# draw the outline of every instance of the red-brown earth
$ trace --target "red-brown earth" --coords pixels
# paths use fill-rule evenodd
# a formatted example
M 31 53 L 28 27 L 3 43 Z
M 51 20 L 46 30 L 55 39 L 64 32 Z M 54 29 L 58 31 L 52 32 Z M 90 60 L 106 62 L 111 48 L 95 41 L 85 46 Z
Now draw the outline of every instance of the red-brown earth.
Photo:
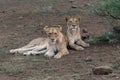
M 52 58 L 49 59 L 44 57 L 43 55 L 31 56 L 24 56 L 21 54 L 10 54 L 9 51 L 12 48 L 17 48 L 22 46 L 26 44 L 33 39 L 39 37 L 45 36 L 45 34 L 43 31 L 43 27 L 46 25 L 50 26 L 53 25 L 58 25 L 58 24 L 63 26 L 63 30 L 64 34 L 66 30 L 66 23 L 64 19 L 65 15 L 76 16 L 81 16 L 80 27 L 83 28 L 87 28 L 90 34 L 90 36 L 98 36 L 105 32 L 107 30 L 111 29 L 111 22 L 115 20 L 110 19 L 112 18 L 101 17 L 97 15 L 93 12 L 93 7 L 95 0 L 0 0 L 0 80 L 120 80 L 120 44 L 112 44 L 103 42 L 96 44 L 91 44 L 89 48 L 87 48 L 83 51 L 81 51 L 69 50 L 70 54 L 61 58 L 57 60 Z M 96 75 L 92 74 L 92 68 L 97 66 L 101 66 L 104 65 L 112 66 L 114 69 L 113 73 L 108 75 Z M 90 61 L 86 61 L 88 57 L 92 59 Z

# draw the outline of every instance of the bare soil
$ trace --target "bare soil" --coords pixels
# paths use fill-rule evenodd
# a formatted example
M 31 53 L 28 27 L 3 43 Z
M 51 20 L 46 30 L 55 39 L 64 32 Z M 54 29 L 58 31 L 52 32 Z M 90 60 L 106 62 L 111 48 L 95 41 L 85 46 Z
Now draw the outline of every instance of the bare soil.
M 26 44 L 34 38 L 46 36 L 44 32 L 43 31 L 43 27 L 46 25 L 50 26 L 53 25 L 58 25 L 58 24 L 63 26 L 63 32 L 65 33 L 67 27 L 64 18 L 66 15 L 75 16 L 81 16 L 81 20 L 80 25 L 81 28 L 87 28 L 91 36 L 98 36 L 100 35 L 107 30 L 110 30 L 112 26 L 111 23 L 113 20 L 109 18 L 97 16 L 93 11 L 94 0 L 74 0 L 71 2 L 72 0 L 0 0 L 0 80 L 120 80 L 120 44 L 112 44 L 103 42 L 96 44 L 95 45 L 91 44 L 90 48 L 86 48 L 84 51 L 80 51 L 70 50 L 70 54 L 66 56 L 65 56 L 58 60 L 51 58 L 50 59 L 46 58 L 42 55 L 32 56 L 24 56 L 21 54 L 14 54 L 14 55 L 9 53 L 9 50 L 13 48 L 17 48 L 22 46 Z M 113 73 L 109 75 L 96 75 L 92 74 L 92 68 L 97 66 L 101 66 L 102 65 L 108 65 L 113 67 L 114 69 Z M 92 60 L 90 61 L 86 61 L 86 60 L 89 56 Z M 72 8 L 72 6 L 74 6 L 77 8 Z

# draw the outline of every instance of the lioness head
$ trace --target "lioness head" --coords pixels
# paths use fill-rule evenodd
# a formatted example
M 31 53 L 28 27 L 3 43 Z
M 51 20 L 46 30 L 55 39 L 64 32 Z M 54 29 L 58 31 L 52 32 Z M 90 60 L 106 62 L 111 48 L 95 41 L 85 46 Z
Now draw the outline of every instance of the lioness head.
M 59 25 L 55 27 L 50 27 L 46 26 L 45 25 L 44 30 L 52 43 L 57 43 L 55 42 L 59 39 L 59 35 L 62 30 L 62 27 Z
M 79 26 L 80 17 L 74 18 L 73 18 L 69 16 L 67 17 L 65 17 L 65 19 L 67 23 L 68 28 L 72 30 L 76 30 Z

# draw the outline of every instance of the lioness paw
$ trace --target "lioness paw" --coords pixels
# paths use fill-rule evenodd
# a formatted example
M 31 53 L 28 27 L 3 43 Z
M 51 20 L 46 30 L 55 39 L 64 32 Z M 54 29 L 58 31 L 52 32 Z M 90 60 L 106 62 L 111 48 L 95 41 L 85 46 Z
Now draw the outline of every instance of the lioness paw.
M 84 50 L 84 48 L 82 47 L 77 47 L 76 50 Z
M 18 52 L 14 49 L 12 49 L 8 52 L 12 53 L 16 53 Z
M 52 54 L 45 53 L 44 56 L 50 58 L 54 55 Z
M 83 45 L 83 47 L 90 47 L 90 44 L 89 43 L 85 43 L 87 44 Z
M 22 54 L 25 56 L 28 56 L 32 54 L 30 52 L 26 52 Z
M 56 59 L 60 59 L 61 57 L 61 55 L 55 55 L 54 58 Z

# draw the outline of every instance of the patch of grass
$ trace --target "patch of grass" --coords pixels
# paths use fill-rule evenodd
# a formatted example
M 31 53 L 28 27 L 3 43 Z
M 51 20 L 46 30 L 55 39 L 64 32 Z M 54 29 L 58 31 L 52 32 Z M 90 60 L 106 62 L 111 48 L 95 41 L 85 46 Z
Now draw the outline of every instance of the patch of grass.
M 30 77 L 27 79 L 25 80 L 41 80 L 42 78 L 37 76 L 37 78 L 35 75 L 34 77 Z
M 117 73 L 120 72 L 120 57 L 116 55 L 115 58 L 116 58 L 115 61 L 113 63 L 109 64 L 111 67 L 117 70 Z M 116 57 L 116 56 L 117 56 L 118 57 Z
M 107 76 L 111 77 L 116 77 L 117 75 L 117 73 L 112 73 Z
M 16 55 L 12 55 L 14 56 L 10 56 L 12 57 L 8 60 L 12 61 L 16 61 L 23 62 L 21 61 L 25 60 L 25 56 Z
M 43 4 L 48 3 L 56 3 L 60 0 L 45 0 L 41 1 L 46 3 Z
M 56 80 L 66 80 L 66 76 L 67 77 L 71 78 L 71 80 L 81 80 L 81 78 L 79 74 L 67 74 L 69 75 L 60 76 L 56 76 Z
M 59 69 L 58 68 L 50 67 L 49 68 L 45 68 L 40 71 L 43 72 L 51 72 L 51 71 L 55 72 Z
M 55 3 L 59 1 L 60 0 L 47 0 L 50 2 Z
M 23 64 L 14 64 L 10 62 L 5 62 L 1 64 L 0 67 L 0 72 L 6 73 L 15 74 L 22 73 L 24 71 L 25 67 L 25 65 Z
M 97 37 L 96 37 L 90 37 L 84 40 L 89 43 L 95 44 L 100 41 L 99 40 Z
M 70 75 L 59 76 L 61 75 L 48 76 L 45 77 L 41 76 L 37 76 L 39 75 L 30 77 L 26 80 L 55 80 L 53 79 L 58 80 L 66 80 L 66 76 L 67 77 L 71 78 L 71 80 L 81 80 L 81 78 L 79 74 L 68 74 Z
M 106 41 L 112 43 L 114 43 L 118 41 L 116 37 L 116 35 L 111 32 L 107 31 L 108 32 L 105 32 L 102 36 L 98 37 L 100 41 Z
M 94 9 L 95 13 L 96 13 L 101 16 L 110 16 L 114 18 L 119 18 L 120 20 L 120 0 L 100 0 L 99 2 L 94 5 Z
M 104 34 L 99 37 L 91 37 L 87 39 L 86 38 L 86 42 L 88 42 L 92 44 L 95 44 L 101 41 L 103 41 L 111 43 L 116 43 L 120 40 L 118 40 L 118 36 L 117 36 L 114 34 L 110 32 L 105 32 Z
M 112 67 L 118 70 L 120 70 L 120 64 L 118 63 L 116 63 L 112 65 Z
M 49 76 L 46 76 L 48 77 L 44 78 L 40 76 L 33 76 L 31 77 L 30 77 L 26 80 L 49 80 L 53 77 Z
M 113 25 L 113 29 L 115 33 L 120 34 L 120 24 L 115 25 L 117 24 Z
M 108 31 L 106 31 L 106 32 L 101 35 L 102 36 L 96 37 L 91 37 L 87 39 L 86 38 L 86 42 L 93 43 L 93 44 L 97 43 L 101 41 L 103 41 L 111 43 L 115 43 L 119 42 L 120 36 L 120 34 L 116 34 L 112 32 Z
M 70 78 L 70 80 L 82 80 L 83 78 L 82 77 L 83 75 L 87 75 L 88 77 L 88 73 L 83 74 L 82 72 L 82 74 L 76 73 L 72 73 L 74 74 L 70 74 L 62 75 L 54 74 L 54 76 L 49 76 L 51 75 L 44 76 L 38 75 L 32 76 L 26 79 L 27 80 L 66 80 L 66 78 Z
M 76 74 L 72 74 L 74 75 L 71 75 L 73 79 L 71 80 L 81 80 L 81 79 L 80 75 Z

